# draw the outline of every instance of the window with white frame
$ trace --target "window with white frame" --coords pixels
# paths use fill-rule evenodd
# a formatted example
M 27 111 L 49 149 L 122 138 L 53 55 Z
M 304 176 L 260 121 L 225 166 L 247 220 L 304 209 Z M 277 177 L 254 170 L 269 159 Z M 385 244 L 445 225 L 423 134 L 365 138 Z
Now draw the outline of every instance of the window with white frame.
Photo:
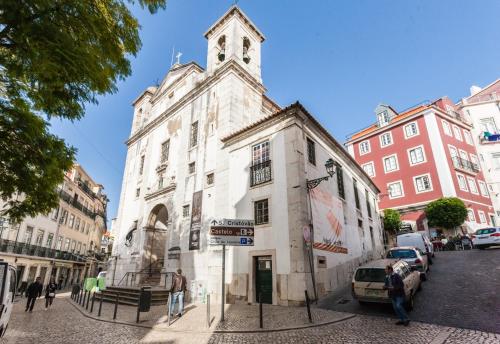
M 452 134 L 451 130 L 450 125 L 447 121 L 443 120 L 442 121 L 443 132 L 448 136 L 452 136 Z
M 470 131 L 464 129 L 463 131 L 464 133 L 465 142 L 470 145 L 473 145 L 472 137 Z
M 397 155 L 390 155 L 392 156 L 385 157 L 383 158 L 384 168 L 384 169 L 386 173 L 398 170 L 399 168 L 398 166 Z
M 360 142 L 359 146 L 359 150 L 360 154 L 361 155 L 369 153 L 371 149 L 370 148 L 370 143 L 367 139 L 367 141 Z
M 408 150 L 409 160 L 411 165 L 415 165 L 420 163 L 425 162 L 425 156 L 423 148 L 423 146 L 418 146 L 420 147 L 411 148 L 413 149 Z
M 390 145 L 393 143 L 392 136 L 391 132 L 388 132 L 381 135 L 380 136 L 380 146 L 383 147 Z
M 458 174 L 457 172 L 457 177 L 458 183 L 460 190 L 464 191 L 468 191 L 466 179 L 465 179 L 464 175 Z
M 404 195 L 404 193 L 402 183 L 401 181 L 396 181 L 398 182 L 395 182 L 387 184 L 387 189 L 389 196 L 390 199 L 403 197 Z
M 476 183 L 473 177 L 467 177 L 467 179 L 470 191 L 472 192 L 470 193 L 478 194 L 478 191 Z
M 416 122 L 412 122 L 404 127 L 405 137 L 408 138 L 415 136 L 419 134 L 418 126 Z
M 478 180 L 479 188 L 482 196 L 486 197 L 490 197 L 489 196 L 486 184 L 484 181 Z
M 252 146 L 252 161 L 253 165 L 261 164 L 266 162 L 270 160 L 270 145 L 269 141 L 265 141 L 258 144 Z
M 475 164 L 478 170 L 480 170 L 480 164 L 477 156 L 473 154 L 470 154 L 470 159 L 471 163 Z
M 453 124 L 453 129 L 455 138 L 460 141 L 462 141 L 462 138 L 460 130 L 458 126 L 454 125 Z
M 448 146 L 449 148 L 450 155 L 452 158 L 453 160 L 453 158 L 458 156 L 458 153 L 456 148 L 452 146 Z
M 466 161 L 469 161 L 469 157 L 466 151 L 460 150 L 459 151 L 460 158 Z
M 492 153 L 491 155 L 492 161 L 492 165 L 495 170 L 500 170 L 500 153 Z
M 471 222 L 475 222 L 475 217 L 473 209 L 469 209 L 467 210 L 468 216 L 468 221 Z
M 486 223 L 486 217 L 484 212 L 480 210 L 478 211 L 480 222 L 481 223 Z
M 391 119 L 389 114 L 388 111 L 384 111 L 378 114 L 377 114 L 379 126 L 383 126 L 389 124 L 389 123 Z
M 370 163 L 363 164 L 362 167 L 367 174 L 371 177 L 374 177 L 375 175 L 374 163 L 372 162 L 368 162 Z
M 414 181 L 417 194 L 418 193 L 432 191 L 432 187 L 430 175 L 426 174 L 428 175 L 423 175 L 415 177 L 414 176 Z

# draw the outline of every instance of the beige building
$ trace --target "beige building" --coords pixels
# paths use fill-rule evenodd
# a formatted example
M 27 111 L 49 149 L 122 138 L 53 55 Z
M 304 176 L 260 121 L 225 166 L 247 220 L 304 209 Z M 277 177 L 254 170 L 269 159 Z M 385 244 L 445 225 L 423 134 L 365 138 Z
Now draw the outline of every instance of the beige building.
M 95 182 L 80 165 L 76 164 L 73 168 L 66 173 L 64 182 L 60 187 L 60 199 L 59 206 L 50 213 L 45 215 L 41 214 L 35 217 L 28 217 L 19 224 L 10 223 L 8 218 L 0 218 L 0 258 L 16 265 L 18 273 L 17 287 L 21 289 L 40 275 L 44 284 L 48 282 L 51 275 L 55 277 L 57 282 L 61 282 L 63 287 L 81 281 L 85 276 L 96 275 L 99 263 L 105 259 L 101 252 L 101 240 L 106 230 L 106 207 L 108 199 L 102 192 L 103 186 Z

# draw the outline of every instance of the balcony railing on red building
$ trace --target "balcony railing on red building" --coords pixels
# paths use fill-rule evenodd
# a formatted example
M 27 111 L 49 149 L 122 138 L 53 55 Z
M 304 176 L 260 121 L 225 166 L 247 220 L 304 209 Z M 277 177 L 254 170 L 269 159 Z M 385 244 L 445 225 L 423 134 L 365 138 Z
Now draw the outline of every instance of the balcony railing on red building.
M 458 157 L 452 157 L 453 164 L 456 169 L 458 169 L 471 173 L 478 173 L 479 171 L 479 166 L 476 164 L 468 160 Z

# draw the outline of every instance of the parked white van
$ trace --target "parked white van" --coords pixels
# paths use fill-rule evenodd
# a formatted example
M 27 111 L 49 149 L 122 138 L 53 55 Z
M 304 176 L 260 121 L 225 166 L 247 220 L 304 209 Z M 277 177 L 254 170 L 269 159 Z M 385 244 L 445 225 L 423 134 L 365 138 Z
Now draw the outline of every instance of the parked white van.
M 429 264 L 432 264 L 432 258 L 434 255 L 433 245 L 430 241 L 424 234 L 416 232 L 412 232 L 410 233 L 400 234 L 396 236 L 397 246 L 409 246 L 419 248 L 423 252 L 427 254 L 429 262 Z
M 15 292 L 16 280 L 16 268 L 12 265 L 10 265 L 6 262 L 0 261 L 0 327 L 0 337 L 3 337 L 7 329 L 12 311 L 13 304 Z

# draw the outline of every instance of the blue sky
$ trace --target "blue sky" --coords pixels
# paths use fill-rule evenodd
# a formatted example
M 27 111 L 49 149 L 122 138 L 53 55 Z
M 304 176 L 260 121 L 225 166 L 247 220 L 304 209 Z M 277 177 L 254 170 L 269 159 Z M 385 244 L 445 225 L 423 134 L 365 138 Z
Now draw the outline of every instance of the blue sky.
M 446 95 L 456 101 L 468 94 L 470 85 L 484 86 L 500 77 L 500 27 L 498 20 L 500 1 L 400 1 L 314 1 L 240 0 L 238 4 L 266 36 L 262 49 L 262 78 L 270 97 L 283 106 L 298 100 L 341 142 L 351 133 L 375 121 L 373 110 L 379 102 L 389 103 L 397 110 L 403 110 L 425 100 L 430 100 Z M 116 216 L 126 155 L 125 141 L 130 133 L 132 114 L 131 102 L 148 86 L 162 80 L 170 66 L 172 47 L 183 53 L 181 62 L 195 61 L 206 66 L 206 41 L 202 34 L 235 2 L 226 0 L 169 0 L 166 10 L 153 15 L 136 7 L 132 8 L 141 25 L 142 50 L 132 61 L 132 75 L 118 84 L 118 92 L 99 98 L 99 105 L 87 105 L 86 118 L 76 123 L 57 120 L 52 121 L 52 131 L 78 149 L 78 160 L 96 181 L 103 184 L 110 200 L 108 215 L 110 219 Z

